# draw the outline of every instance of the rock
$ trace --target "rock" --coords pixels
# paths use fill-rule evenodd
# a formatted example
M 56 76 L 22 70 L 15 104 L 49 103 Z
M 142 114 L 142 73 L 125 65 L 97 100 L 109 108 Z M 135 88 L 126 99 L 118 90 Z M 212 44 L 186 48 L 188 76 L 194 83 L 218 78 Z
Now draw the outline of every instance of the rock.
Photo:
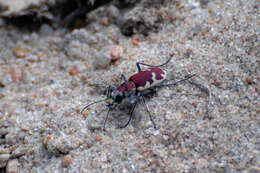
M 62 166 L 65 167 L 67 167 L 72 163 L 73 159 L 71 155 L 68 155 L 64 156 L 62 159 L 61 157 L 62 162 Z
M 123 50 L 122 46 L 114 46 L 110 48 L 110 54 L 112 63 L 113 62 L 119 60 L 121 58 L 123 51 Z
M 21 59 L 27 57 L 27 54 L 30 50 L 29 49 L 24 47 L 20 45 L 16 46 L 13 50 L 13 53 L 16 58 Z
M 41 0 L 14 0 L 8 1 L 4 0 L 0 0 L 0 7 L 4 10 L 0 11 L 0 16 L 8 16 L 13 15 L 24 14 L 27 8 L 28 9 L 29 9 L 33 7 L 39 7 L 41 3 Z
M 22 72 L 21 68 L 17 67 L 19 66 L 13 66 L 11 69 L 11 74 L 13 82 L 18 82 L 22 80 L 22 75 L 23 77 Z
M 45 137 L 43 140 L 43 143 L 49 152 L 54 154 L 56 155 L 60 154 L 64 154 L 68 153 L 72 150 L 78 148 L 81 143 L 82 145 L 82 141 L 79 139 L 75 137 L 71 136 L 57 136 L 53 135 L 49 137 Z
M 18 172 L 18 168 L 19 162 L 18 164 L 18 159 L 11 159 L 13 160 L 9 160 L 6 167 L 6 173 L 17 173 Z
M 109 64 L 111 62 L 118 60 L 122 56 L 123 48 L 120 46 L 111 45 L 112 40 L 116 34 L 114 28 L 109 26 L 107 30 L 100 34 L 93 34 L 90 32 L 83 29 L 77 30 L 75 30 L 65 38 L 65 40 L 63 44 L 63 48 L 65 52 L 70 60 L 76 60 L 78 59 L 85 60 L 87 64 L 88 64 L 96 68 L 105 69 Z M 108 32 L 108 31 L 112 31 L 113 32 Z M 109 34 L 106 33 L 111 33 Z

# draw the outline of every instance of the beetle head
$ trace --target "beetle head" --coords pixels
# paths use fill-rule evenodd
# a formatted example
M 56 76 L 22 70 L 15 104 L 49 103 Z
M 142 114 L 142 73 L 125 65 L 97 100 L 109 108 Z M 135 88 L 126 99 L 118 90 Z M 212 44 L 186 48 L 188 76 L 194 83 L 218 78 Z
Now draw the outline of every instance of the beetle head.
M 118 90 L 117 89 L 115 86 L 110 86 L 108 87 L 107 98 L 107 106 L 111 108 L 113 108 L 117 106 L 119 104 L 120 104 L 123 99 L 124 98 L 123 93 Z

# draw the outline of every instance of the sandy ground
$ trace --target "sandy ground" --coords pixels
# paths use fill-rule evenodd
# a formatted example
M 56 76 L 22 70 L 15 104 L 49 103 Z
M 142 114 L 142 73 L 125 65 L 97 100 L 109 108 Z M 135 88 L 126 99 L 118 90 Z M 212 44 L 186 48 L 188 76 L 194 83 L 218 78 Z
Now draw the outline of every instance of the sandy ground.
M 65 32 L 63 28 L 54 29 L 44 24 L 39 31 L 27 32 L 0 22 L 0 160 L 1 172 L 8 172 L 12 170 L 23 172 L 178 172 L 260 172 L 260 84 L 259 1 L 251 0 L 246 1 L 230 0 L 224 1 L 190 1 L 179 3 L 167 3 L 167 5 L 146 7 L 142 2 L 124 12 L 124 18 L 141 19 L 152 28 L 145 34 L 138 31 L 129 37 L 123 35 L 118 26 L 108 21 L 106 17 L 97 15 L 105 11 L 107 7 L 98 9 L 88 16 L 95 21 L 83 28 Z M 127 102 L 112 112 L 107 122 L 106 131 L 102 131 L 107 109 L 104 103 L 94 105 L 81 114 L 81 109 L 91 102 L 105 98 L 106 87 L 111 84 L 118 86 L 123 82 L 120 76 L 123 72 L 127 78 L 137 72 L 136 61 L 157 65 L 165 61 L 172 55 L 172 61 L 163 68 L 168 72 L 167 79 L 177 81 L 189 74 L 198 74 L 191 80 L 210 89 L 210 100 L 201 90 L 187 82 L 171 87 L 162 88 L 155 94 L 147 99 L 147 104 L 159 130 L 155 131 L 143 104 L 139 104 L 134 113 L 134 117 L 129 126 L 124 129 L 118 127 L 127 122 L 131 105 Z M 111 13 L 117 14 L 114 8 Z

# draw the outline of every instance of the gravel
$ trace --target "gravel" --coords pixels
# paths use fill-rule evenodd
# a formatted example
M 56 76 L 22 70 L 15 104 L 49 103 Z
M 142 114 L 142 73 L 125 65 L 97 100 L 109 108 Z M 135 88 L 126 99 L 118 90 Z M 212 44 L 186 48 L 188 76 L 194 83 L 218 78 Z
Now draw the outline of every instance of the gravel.
M 255 0 L 245 1 L 230 0 L 226 1 L 154 1 L 154 3 L 143 1 L 124 1 L 130 8 L 115 1 L 100 7 L 88 14 L 91 21 L 83 28 L 70 31 L 61 27 L 53 28 L 47 24 L 42 25 L 40 29 L 30 32 L 22 31 L 17 27 L 7 24 L 0 19 L 0 157 L 0 172 L 142 172 L 260 172 L 260 85 L 259 2 Z M 105 103 L 95 104 L 80 114 L 83 107 L 92 102 L 105 98 L 106 88 L 112 84 L 117 86 L 122 83 L 121 73 L 128 78 L 137 72 L 136 62 L 143 62 L 156 65 L 165 62 L 170 56 L 174 57 L 164 68 L 168 73 L 167 79 L 175 81 L 182 79 L 189 74 L 196 74 L 191 83 L 185 82 L 173 87 L 163 88 L 146 100 L 148 107 L 159 130 L 155 131 L 143 104 L 138 104 L 131 124 L 124 129 L 118 128 L 127 122 L 131 105 L 125 102 L 110 114 L 105 131 L 102 130 L 107 110 Z M 193 81 L 208 88 L 210 92 L 210 98 L 199 88 L 192 84 Z

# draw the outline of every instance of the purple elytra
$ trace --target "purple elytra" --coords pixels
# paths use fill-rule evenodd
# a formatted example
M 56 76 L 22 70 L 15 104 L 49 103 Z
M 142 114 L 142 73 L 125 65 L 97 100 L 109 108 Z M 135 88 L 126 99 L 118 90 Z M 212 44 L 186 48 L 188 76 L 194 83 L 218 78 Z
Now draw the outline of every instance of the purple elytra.
M 166 79 L 167 74 L 166 71 L 163 70 L 157 67 L 151 67 L 153 68 L 149 68 L 134 75 L 129 78 L 129 81 L 132 81 L 135 85 L 138 91 L 141 91 L 146 89 L 152 87 Z

